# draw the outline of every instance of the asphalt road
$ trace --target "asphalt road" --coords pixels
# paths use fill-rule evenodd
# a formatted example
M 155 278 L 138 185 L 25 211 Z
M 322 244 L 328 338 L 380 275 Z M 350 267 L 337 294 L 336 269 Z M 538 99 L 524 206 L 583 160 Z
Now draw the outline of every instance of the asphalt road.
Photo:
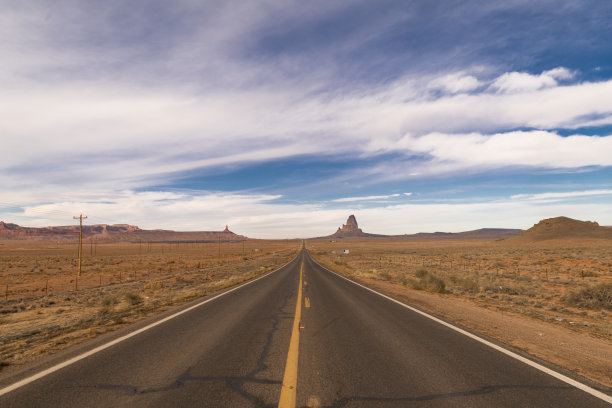
M 321 268 L 303 251 L 291 262 L 281 269 L 77 362 L 0 396 L 0 407 L 192 407 L 201 406 L 220 407 L 277 406 L 282 392 L 300 406 L 349 407 L 610 407 L 608 403 L 346 280 Z M 297 385 L 291 385 L 291 368 L 295 365 Z M 295 313 L 301 314 L 301 321 L 294 322 Z

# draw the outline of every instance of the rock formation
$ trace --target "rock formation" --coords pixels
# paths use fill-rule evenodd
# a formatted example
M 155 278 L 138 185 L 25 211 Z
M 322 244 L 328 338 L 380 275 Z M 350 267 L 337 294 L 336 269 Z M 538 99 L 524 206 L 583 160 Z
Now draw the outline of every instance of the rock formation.
M 216 242 L 221 234 L 223 241 L 240 241 L 247 238 L 234 233 L 227 227 L 222 231 L 200 231 L 180 232 L 168 230 L 143 230 L 136 226 L 125 224 L 116 224 L 112 225 L 102 224 L 95 225 L 83 225 L 83 239 L 94 239 L 100 241 L 151 241 L 156 242 L 179 241 L 205 241 Z M 41 228 L 25 227 L 0 221 L 0 239 L 65 240 L 78 240 L 79 234 L 79 225 L 63 226 L 54 226 Z
M 556 239 L 568 239 L 572 238 L 579 239 L 612 239 L 612 228 L 599 226 L 598 222 L 577 220 L 566 217 L 556 217 L 542 220 L 526 231 L 512 238 L 512 240 L 529 241 L 538 241 Z
M 354 215 L 350 215 L 347 220 L 346 224 L 343 224 L 341 228 L 339 227 L 337 232 L 340 232 L 346 234 L 351 234 L 360 233 L 364 232 L 358 227 L 358 224 Z
M 354 215 L 350 215 L 347 220 L 346 224 L 344 224 L 340 227 L 338 229 L 332 236 L 333 237 L 341 238 L 344 237 L 360 237 L 371 236 L 371 234 L 364 233 L 358 226 L 358 224 Z

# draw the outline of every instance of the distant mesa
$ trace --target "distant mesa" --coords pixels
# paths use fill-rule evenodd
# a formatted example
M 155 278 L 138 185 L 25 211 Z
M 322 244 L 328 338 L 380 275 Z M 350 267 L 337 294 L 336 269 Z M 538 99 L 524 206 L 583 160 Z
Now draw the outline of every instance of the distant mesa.
M 612 228 L 600 226 L 597 222 L 591 221 L 583 221 L 561 216 L 542 220 L 529 229 L 511 239 L 517 241 L 539 241 L 559 239 L 612 239 Z
M 125 224 L 99 224 L 95 225 L 83 225 L 83 238 L 101 241 L 146 241 L 157 242 L 180 241 L 206 241 L 215 242 L 220 238 L 224 241 L 237 241 L 247 239 L 247 237 L 233 233 L 226 224 L 224 231 L 194 231 L 182 232 L 158 229 L 152 230 L 143 230 L 136 226 Z M 53 226 L 41 228 L 25 227 L 0 221 L 0 239 L 45 240 L 72 240 L 79 238 L 79 225 L 63 226 Z

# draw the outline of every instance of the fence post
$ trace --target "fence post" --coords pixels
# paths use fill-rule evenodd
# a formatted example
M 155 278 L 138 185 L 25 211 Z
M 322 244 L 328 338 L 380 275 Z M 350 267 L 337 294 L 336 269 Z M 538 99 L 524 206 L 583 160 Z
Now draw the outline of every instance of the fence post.
M 48 278 L 46 281 L 45 291 L 45 295 L 48 295 Z
M 8 299 L 8 284 L 6 284 L 5 297 L 6 302 Z

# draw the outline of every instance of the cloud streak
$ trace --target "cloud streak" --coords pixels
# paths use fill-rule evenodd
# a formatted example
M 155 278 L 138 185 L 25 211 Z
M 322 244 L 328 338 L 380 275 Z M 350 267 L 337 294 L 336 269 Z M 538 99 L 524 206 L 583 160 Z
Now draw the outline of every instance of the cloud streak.
M 552 192 L 532 194 L 521 194 L 513 195 L 510 199 L 521 200 L 529 200 L 533 201 L 546 200 L 555 200 L 560 201 L 564 199 L 573 198 L 587 197 L 600 196 L 607 196 L 612 195 L 612 189 L 605 189 L 601 190 L 590 190 L 580 191 L 558 192 Z
M 331 200 L 333 202 L 343 203 L 344 202 L 371 201 L 374 200 L 382 200 L 392 198 L 396 198 L 401 196 L 401 194 L 397 193 L 396 194 L 384 195 L 378 195 L 358 197 L 350 197 L 342 198 Z

